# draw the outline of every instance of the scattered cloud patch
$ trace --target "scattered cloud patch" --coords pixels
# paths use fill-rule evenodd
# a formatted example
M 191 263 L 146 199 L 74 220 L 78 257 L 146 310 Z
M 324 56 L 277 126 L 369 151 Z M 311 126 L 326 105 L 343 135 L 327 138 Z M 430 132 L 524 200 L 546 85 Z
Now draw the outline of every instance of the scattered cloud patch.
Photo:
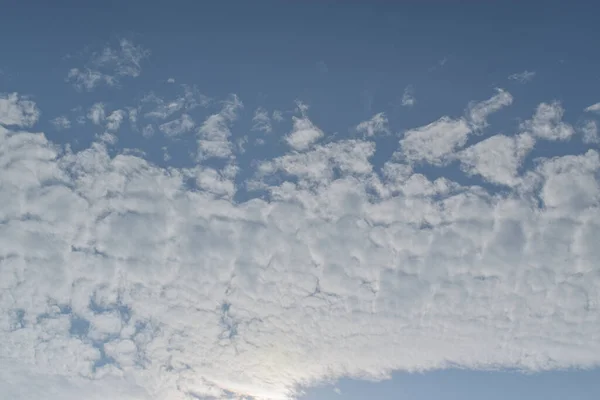
M 497 93 L 496 95 L 489 99 L 481 102 L 470 104 L 467 111 L 469 121 L 473 126 L 475 130 L 485 128 L 488 124 L 486 119 L 489 115 L 498 111 L 503 108 L 512 104 L 513 98 L 511 94 L 501 89 L 496 89 Z
M 596 103 L 587 107 L 584 111 L 589 112 L 591 112 L 600 113 L 600 102 L 598 103 Z
M 264 108 L 260 107 L 256 109 L 252 120 L 253 122 L 252 131 L 260 131 L 266 133 L 272 133 L 272 127 L 271 118 L 268 112 Z
M 416 102 L 416 100 L 414 96 L 414 89 L 412 85 L 408 85 L 404 90 L 404 92 L 401 101 L 401 105 L 405 107 L 413 107 Z
M 441 165 L 447 161 L 448 157 L 453 154 L 456 150 L 465 145 L 469 134 L 471 133 L 471 128 L 465 119 L 452 119 L 449 117 L 445 116 L 435 121 L 422 127 L 409 130 L 404 133 L 404 137 L 400 141 L 401 151 L 396 155 L 402 155 L 404 159 L 410 162 L 427 162 L 434 165 Z
M 233 156 L 232 149 L 232 145 L 229 139 L 231 135 L 230 125 L 237 119 L 239 111 L 243 108 L 243 104 L 236 95 L 232 95 L 227 101 L 223 102 L 223 106 L 220 112 L 209 116 L 197 130 L 197 136 L 198 152 L 197 157 L 201 160 L 209 158 L 229 158 Z
M 600 143 L 600 139 L 597 122 L 593 120 L 587 120 L 581 128 L 583 135 L 583 142 L 586 144 L 596 144 Z
M 50 121 L 53 126 L 58 130 L 65 130 L 70 128 L 71 126 L 71 122 L 69 118 L 65 116 L 59 116 L 57 117 L 56 117 Z
M 118 130 L 120 127 L 125 117 L 125 111 L 121 110 L 116 110 L 109 114 L 106 118 L 106 129 L 113 132 Z
M 530 81 L 535 77 L 536 73 L 535 71 L 531 71 L 525 70 L 525 71 L 518 73 L 511 74 L 508 78 L 509 80 L 513 80 L 523 84 L 524 83 L 526 83 Z
M 182 114 L 179 118 L 159 125 L 159 130 L 168 136 L 177 136 L 191 131 L 196 125 L 193 119 L 187 114 Z
M 356 131 L 362 134 L 367 137 L 372 137 L 379 134 L 389 134 L 388 121 L 386 114 L 382 112 L 374 115 L 370 120 L 364 121 L 357 125 Z
M 88 119 L 92 121 L 95 125 L 100 125 L 104 122 L 106 113 L 105 110 L 105 106 L 104 104 L 99 102 L 100 103 L 95 103 L 89 110 L 87 116 Z
M 141 64 L 143 60 L 149 57 L 150 51 L 126 39 L 121 39 L 117 47 L 106 46 L 102 51 L 92 53 L 90 58 L 84 67 L 80 68 L 76 67 L 69 70 L 66 81 L 72 84 L 76 89 L 81 90 L 90 91 L 102 84 L 110 86 L 118 86 L 121 78 L 126 77 L 134 78 L 139 76 L 141 72 Z
M 561 140 L 568 140 L 574 133 L 573 127 L 569 124 L 562 121 L 564 110 L 559 102 L 556 101 L 551 103 L 541 103 L 537 108 L 533 117 L 521 125 L 522 129 L 530 132 L 536 137 L 543 139 L 552 141 Z
M 301 151 L 306 150 L 313 144 L 323 137 L 324 133 L 317 127 L 313 124 L 307 116 L 308 106 L 301 102 L 297 102 L 297 110 L 301 113 L 301 117 L 292 116 L 293 125 L 293 129 L 284 139 L 291 148 L 297 151 Z
M 518 175 L 518 170 L 521 166 L 525 156 L 534 148 L 535 140 L 530 134 L 523 134 L 516 136 L 507 136 L 498 134 L 493 136 L 463 150 L 457 156 L 461 163 L 461 167 L 468 175 L 479 175 L 489 182 L 502 185 L 510 186 L 514 186 L 520 182 Z
M 29 127 L 33 126 L 38 120 L 40 116 L 40 112 L 35 103 L 32 101 L 16 93 L 4 94 L 0 93 L 0 125 L 8 126 Z

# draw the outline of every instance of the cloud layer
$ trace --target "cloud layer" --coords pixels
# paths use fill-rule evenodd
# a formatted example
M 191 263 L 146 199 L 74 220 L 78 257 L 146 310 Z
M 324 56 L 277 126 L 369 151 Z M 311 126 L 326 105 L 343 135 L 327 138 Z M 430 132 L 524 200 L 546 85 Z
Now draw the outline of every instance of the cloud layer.
M 101 398 L 184 399 L 222 396 L 291 399 L 299 387 L 343 376 L 382 379 L 394 370 L 418 371 L 455 366 L 478 369 L 513 368 L 531 371 L 573 367 L 589 367 L 600 364 L 600 248 L 600 155 L 591 147 L 582 153 L 523 162 L 538 140 L 569 140 L 574 129 L 562 120 L 561 105 L 542 103 L 514 135 L 493 135 L 465 148 L 468 138 L 486 124 L 486 117 L 513 102 L 509 93 L 500 91 L 491 99 L 469 105 L 464 117 L 446 117 L 403 133 L 395 156 L 379 170 L 371 161 L 377 145 L 368 139 L 388 125 L 382 113 L 358 128 L 366 138 L 318 142 L 326 134 L 309 120 L 304 106 L 285 139 L 291 152 L 258 163 L 248 187 L 267 194 L 242 202 L 234 202 L 236 167 L 229 131 L 243 105 L 234 95 L 202 123 L 161 126 L 166 135 L 195 130 L 200 164 L 189 169 L 161 168 L 136 155 L 110 155 L 101 141 L 75 154 L 48 141 L 44 134 L 26 131 L 40 115 L 34 104 L 14 94 L 0 98 L 0 342 L 0 378 L 15 399 L 22 398 L 23 377 L 56 389 L 56 398 L 80 398 L 83 393 Z M 467 174 L 481 177 L 498 189 L 461 185 L 447 176 L 432 180 L 414 171 L 420 164 L 442 165 L 456 161 Z M 96 105 L 89 115 L 93 122 L 115 125 L 125 118 Z M 224 158 L 228 164 L 219 170 L 203 163 L 210 158 Z M 261 110 L 254 121 L 265 131 L 267 114 Z M 161 102 L 157 116 L 169 114 L 169 105 Z M 55 394 L 31 387 L 29 393 Z

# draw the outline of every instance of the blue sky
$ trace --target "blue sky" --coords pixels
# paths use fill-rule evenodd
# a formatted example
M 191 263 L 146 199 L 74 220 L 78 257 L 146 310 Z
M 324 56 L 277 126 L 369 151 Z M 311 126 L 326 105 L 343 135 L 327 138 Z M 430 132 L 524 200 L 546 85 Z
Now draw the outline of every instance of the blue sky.
M 214 398 L 305 399 L 412 398 L 416 399 L 493 398 L 598 398 L 600 258 L 595 238 L 600 237 L 600 56 L 594 51 L 598 8 L 593 2 L 461 2 L 457 1 L 397 2 L 172 1 L 168 3 L 137 1 L 99 3 L 22 1 L 3 8 L 0 27 L 0 196 L 0 339 L 5 345 L 0 357 L 0 391 L 16 399 L 40 398 L 207 399 Z

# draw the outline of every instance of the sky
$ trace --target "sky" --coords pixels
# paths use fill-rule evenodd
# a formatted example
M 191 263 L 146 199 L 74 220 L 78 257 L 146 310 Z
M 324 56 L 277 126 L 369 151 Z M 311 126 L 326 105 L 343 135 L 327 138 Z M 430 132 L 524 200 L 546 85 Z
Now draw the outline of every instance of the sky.
M 592 2 L 440 1 L 244 1 L 94 2 L 5 1 L 0 7 L 0 379 L 0 399 L 254 400 L 399 399 L 596 399 L 600 397 L 600 137 L 600 55 L 595 51 L 600 7 Z

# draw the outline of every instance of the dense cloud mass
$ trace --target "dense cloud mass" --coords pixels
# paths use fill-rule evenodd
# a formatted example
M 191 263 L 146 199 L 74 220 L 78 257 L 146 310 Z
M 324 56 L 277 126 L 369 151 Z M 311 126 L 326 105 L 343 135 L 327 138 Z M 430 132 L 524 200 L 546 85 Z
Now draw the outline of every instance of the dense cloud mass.
M 578 154 L 524 161 L 538 140 L 568 140 L 575 130 L 563 120 L 559 103 L 542 103 L 516 133 L 491 136 L 466 147 L 468 136 L 487 125 L 486 116 L 512 103 L 512 95 L 500 90 L 491 100 L 469 105 L 465 117 L 444 118 L 401 134 L 396 154 L 379 169 L 371 161 L 377 147 L 371 136 L 392 130 L 382 113 L 357 128 L 365 138 L 320 142 L 325 133 L 311 122 L 304 109 L 285 138 L 291 152 L 258 163 L 247 185 L 268 195 L 235 202 L 237 168 L 228 131 L 243 103 L 235 96 L 224 102 L 221 110 L 197 125 L 188 117 L 164 122 L 159 129 L 169 136 L 193 130 L 197 136 L 199 166 L 189 169 L 163 168 L 130 153 L 111 156 L 101 141 L 77 153 L 52 143 L 43 134 L 29 131 L 40 113 L 33 103 L 14 94 L 0 97 L 0 378 L 12 399 L 25 398 L 18 388 L 27 385 L 33 397 L 152 399 L 190 399 L 230 395 L 237 398 L 292 399 L 300 387 L 344 376 L 382 380 L 393 370 L 418 371 L 456 366 L 475 369 L 512 368 L 530 371 L 592 366 L 600 364 L 600 246 L 600 155 L 592 146 Z M 414 170 L 424 163 L 440 165 L 456 161 L 467 175 L 481 177 L 481 186 L 460 184 L 448 176 L 432 180 Z M 92 121 L 118 127 L 126 114 L 106 114 L 99 104 L 90 115 Z M 265 109 L 255 115 L 257 129 L 270 133 L 270 119 Z M 202 164 L 209 157 L 228 160 L 222 168 Z M 122 75 L 135 76 L 135 68 L 115 63 Z M 170 108 L 161 103 L 157 112 L 166 119 Z

